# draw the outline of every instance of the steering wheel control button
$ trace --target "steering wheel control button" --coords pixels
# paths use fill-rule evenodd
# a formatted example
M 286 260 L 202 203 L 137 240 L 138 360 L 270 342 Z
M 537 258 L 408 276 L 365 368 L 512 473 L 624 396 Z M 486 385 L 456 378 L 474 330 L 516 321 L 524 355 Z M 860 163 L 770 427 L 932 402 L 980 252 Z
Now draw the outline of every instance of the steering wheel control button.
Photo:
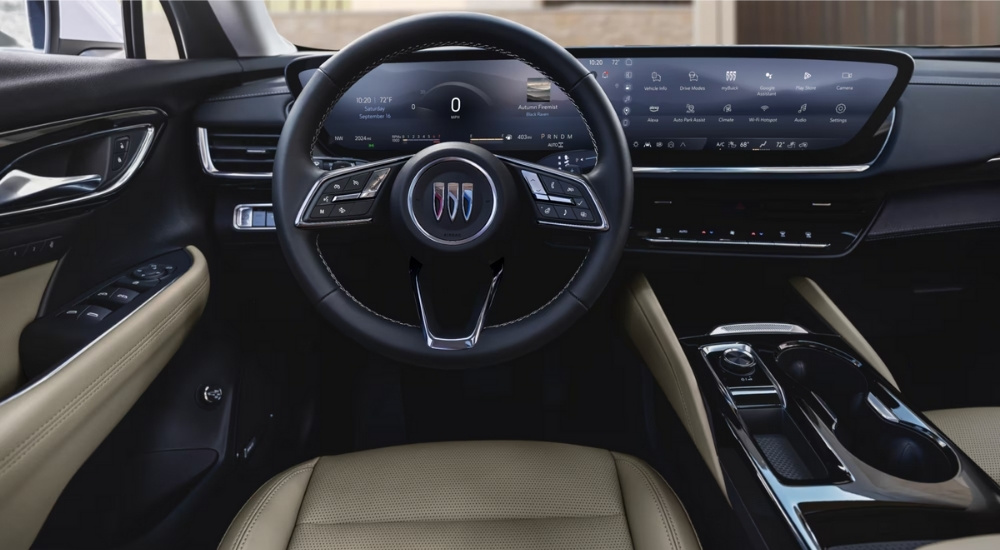
M 573 208 L 566 206 L 556 206 L 556 211 L 560 219 L 573 220 L 576 218 Z
M 346 177 L 345 188 L 344 194 L 352 194 L 359 193 L 363 191 L 371 174 L 370 172 L 364 172 Z
M 366 200 L 355 200 L 338 202 L 328 208 L 331 212 L 326 216 L 331 219 L 348 219 L 363 216 L 367 213 L 374 201 L 371 199 Z
M 575 197 L 572 199 L 574 207 L 578 208 L 589 209 L 589 205 L 586 200 L 582 197 Z
M 389 173 L 391 172 L 391 168 L 382 168 L 373 172 L 368 180 L 366 185 L 360 196 L 363 199 L 375 197 L 388 177 Z
M 582 195 L 580 188 L 575 184 L 569 183 L 563 184 L 563 190 L 565 194 L 574 197 L 581 197 Z
M 753 373 L 756 365 L 756 361 L 751 353 L 743 349 L 736 348 L 732 348 L 724 351 L 721 358 L 721 365 L 726 371 L 739 376 L 746 376 Z
M 112 311 L 106 308 L 98 306 L 90 305 L 85 308 L 78 318 L 89 323 L 97 323 L 104 320 Z
M 521 171 L 522 176 L 533 194 L 538 195 L 546 195 L 547 192 L 540 179 L 536 173 L 525 170 Z
M 365 171 L 334 180 L 326 184 L 323 193 L 324 196 L 331 195 L 331 197 L 325 204 L 333 201 L 333 195 L 339 195 L 360 193 L 365 187 L 372 172 Z
M 556 219 L 559 217 L 556 211 L 556 206 L 549 204 L 543 204 L 545 203 L 537 205 L 540 216 L 544 218 L 551 219 Z
M 550 178 L 546 178 L 544 183 L 546 191 L 551 197 L 553 195 L 566 194 L 565 187 L 560 181 Z
M 579 209 L 574 209 L 575 214 L 577 219 L 581 221 L 589 223 L 594 221 L 593 215 L 589 210 Z

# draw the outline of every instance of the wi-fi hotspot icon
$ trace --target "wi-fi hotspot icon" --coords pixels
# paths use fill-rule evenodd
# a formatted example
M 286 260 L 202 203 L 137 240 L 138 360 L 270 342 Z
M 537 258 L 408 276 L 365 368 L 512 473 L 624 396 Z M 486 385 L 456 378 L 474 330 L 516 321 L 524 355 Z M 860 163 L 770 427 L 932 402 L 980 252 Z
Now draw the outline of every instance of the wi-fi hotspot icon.
M 765 105 L 761 106 L 762 111 L 766 111 L 765 112 L 769 109 L 769 107 L 768 105 Z

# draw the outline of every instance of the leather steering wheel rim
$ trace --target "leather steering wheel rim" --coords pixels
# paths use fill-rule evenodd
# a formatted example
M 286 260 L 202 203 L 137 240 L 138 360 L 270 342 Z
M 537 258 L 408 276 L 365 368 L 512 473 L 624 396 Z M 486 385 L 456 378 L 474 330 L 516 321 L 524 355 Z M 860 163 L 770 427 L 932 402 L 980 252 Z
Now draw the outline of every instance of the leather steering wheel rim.
M 594 76 L 561 46 L 529 28 L 498 17 L 471 13 L 443 13 L 408 17 L 375 29 L 353 42 L 324 63 L 305 86 L 288 115 L 276 151 L 272 188 L 277 235 L 290 268 L 311 303 L 338 329 L 371 350 L 403 362 L 437 368 L 465 368 L 500 363 L 528 353 L 557 338 L 593 306 L 612 277 L 623 252 L 630 224 L 633 202 L 633 182 L 627 142 L 613 107 Z M 532 66 L 568 94 L 587 124 L 598 158 L 595 168 L 585 177 L 602 205 L 609 229 L 594 234 L 589 252 L 572 279 L 550 302 L 523 318 L 483 330 L 480 340 L 471 348 L 459 350 L 431 349 L 419 328 L 394 321 L 367 308 L 342 287 L 320 252 L 318 232 L 295 226 L 296 215 L 323 172 L 312 163 L 311 156 L 325 120 L 333 106 L 356 81 L 376 67 L 399 56 L 419 50 L 445 46 L 468 46 L 494 51 Z

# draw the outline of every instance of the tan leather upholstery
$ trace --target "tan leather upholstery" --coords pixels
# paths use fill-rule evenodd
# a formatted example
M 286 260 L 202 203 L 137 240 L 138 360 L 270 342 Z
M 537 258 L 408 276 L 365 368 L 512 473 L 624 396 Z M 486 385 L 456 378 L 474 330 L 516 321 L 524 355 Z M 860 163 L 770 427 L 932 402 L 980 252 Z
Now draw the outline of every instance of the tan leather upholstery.
M 0 303 L 3 307 L 0 311 L 0 399 L 10 395 L 20 382 L 21 375 L 19 357 L 19 338 L 24 327 L 36 318 L 40 303 L 57 262 L 52 262 L 0 277 Z
M 619 317 L 625 329 L 686 429 L 723 493 L 727 493 L 709 422 L 698 384 L 691 366 L 654 292 L 645 276 L 640 274 L 631 281 L 618 307 Z
M 826 293 L 812 279 L 804 277 L 794 277 L 790 282 L 795 289 L 807 302 L 818 315 L 858 353 L 862 359 L 882 375 L 895 389 L 900 389 L 888 367 L 882 360 L 874 349 Z
M 0 403 L 0 549 L 21 550 L 29 547 L 61 491 L 81 465 L 126 413 L 175 352 L 201 314 L 207 300 L 209 279 L 206 261 L 197 249 L 188 247 L 194 265 L 129 317 L 66 363 L 49 377 Z
M 951 540 L 934 543 L 929 545 L 922 546 L 917 550 L 995 550 L 1000 547 L 1000 534 L 992 534 Z
M 1000 407 L 983 407 L 981 408 L 968 408 L 928 411 L 924 413 L 933 423 L 985 472 L 1000 485 Z
M 660 476 L 640 459 L 603 450 L 556 443 L 498 441 L 437 443 L 402 446 L 315 459 L 290 469 L 269 481 L 250 499 L 228 529 L 219 550 L 311 550 L 413 548 L 456 549 L 479 548 L 564 549 L 697 549 L 699 542 L 682 505 Z

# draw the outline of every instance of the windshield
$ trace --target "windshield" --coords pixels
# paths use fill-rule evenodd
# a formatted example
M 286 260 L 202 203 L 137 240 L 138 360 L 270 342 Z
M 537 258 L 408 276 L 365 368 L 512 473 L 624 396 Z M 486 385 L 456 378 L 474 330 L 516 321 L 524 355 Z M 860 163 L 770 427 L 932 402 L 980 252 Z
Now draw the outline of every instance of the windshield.
M 671 2 L 528 0 L 264 0 L 279 32 L 296 45 L 335 51 L 375 27 L 407 15 L 439 10 L 463 10 L 487 12 L 517 21 L 539 31 L 565 46 L 728 44 L 901 45 L 944 45 L 955 46 L 1000 43 L 1000 1 L 801 1 L 742 1 L 696 0 Z

